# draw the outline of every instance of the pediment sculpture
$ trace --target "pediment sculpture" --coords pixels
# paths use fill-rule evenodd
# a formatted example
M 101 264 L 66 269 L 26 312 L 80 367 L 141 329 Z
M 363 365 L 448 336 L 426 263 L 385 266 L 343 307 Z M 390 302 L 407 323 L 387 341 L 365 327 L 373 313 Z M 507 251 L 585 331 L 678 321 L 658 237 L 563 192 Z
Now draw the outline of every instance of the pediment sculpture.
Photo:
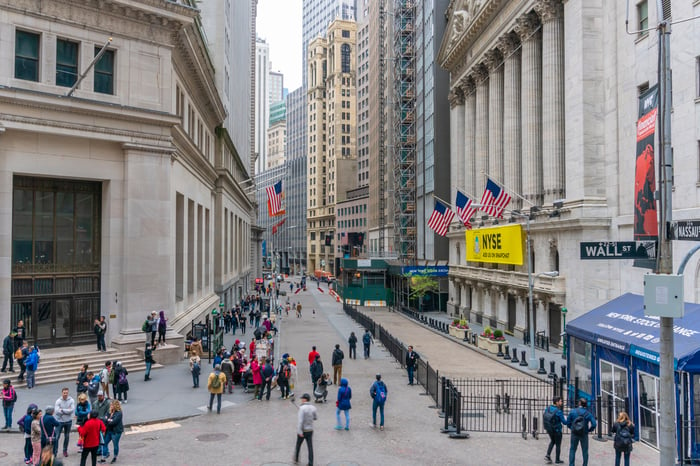
M 453 13 L 452 24 L 452 28 L 450 40 L 450 45 L 453 45 L 458 39 L 469 27 L 486 0 L 462 0 L 458 4 Z

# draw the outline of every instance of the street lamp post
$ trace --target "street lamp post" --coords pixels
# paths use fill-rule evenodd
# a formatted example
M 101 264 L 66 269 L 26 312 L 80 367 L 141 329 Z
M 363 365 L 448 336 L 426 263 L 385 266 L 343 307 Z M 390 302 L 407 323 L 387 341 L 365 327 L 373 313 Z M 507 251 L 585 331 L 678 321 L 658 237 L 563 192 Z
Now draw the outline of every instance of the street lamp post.
M 527 248 L 528 272 L 528 288 L 529 310 L 529 330 L 530 350 L 529 369 L 533 370 L 537 367 L 535 350 L 534 331 L 534 312 L 533 297 L 534 279 L 532 273 L 533 266 L 531 256 L 530 220 L 530 215 L 526 216 Z

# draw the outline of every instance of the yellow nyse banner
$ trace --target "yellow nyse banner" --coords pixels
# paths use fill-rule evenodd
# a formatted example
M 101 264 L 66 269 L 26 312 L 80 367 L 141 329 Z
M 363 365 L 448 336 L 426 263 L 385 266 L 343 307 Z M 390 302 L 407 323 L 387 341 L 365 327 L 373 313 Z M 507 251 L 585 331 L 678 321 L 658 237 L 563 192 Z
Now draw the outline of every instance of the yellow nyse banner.
M 500 227 L 484 228 L 466 231 L 466 261 L 496 263 L 518 265 L 523 265 L 523 255 L 524 236 L 521 224 L 513 224 Z

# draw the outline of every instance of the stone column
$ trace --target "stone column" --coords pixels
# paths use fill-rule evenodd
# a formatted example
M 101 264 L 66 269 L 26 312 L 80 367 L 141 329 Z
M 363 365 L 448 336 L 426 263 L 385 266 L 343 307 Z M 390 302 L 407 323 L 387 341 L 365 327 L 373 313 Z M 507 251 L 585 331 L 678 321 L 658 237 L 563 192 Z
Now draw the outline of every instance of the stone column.
M 549 314 L 548 316 L 549 301 L 548 297 L 539 295 L 535 303 L 535 308 L 536 312 L 535 317 L 535 327 L 537 331 L 545 331 L 546 334 L 549 335 Z
M 153 310 L 174 309 L 174 294 L 173 239 L 171 235 L 172 216 L 171 155 L 170 151 L 156 148 L 143 147 L 133 144 L 124 144 L 124 160 L 123 219 L 121 231 L 113 231 L 105 234 L 121 234 L 123 241 L 123 257 L 121 267 L 120 309 L 117 313 L 117 324 L 121 331 L 112 341 L 112 345 L 120 348 L 143 347 L 144 336 L 140 328 L 146 315 Z
M 539 24 L 537 17 L 533 12 L 518 19 L 515 31 L 519 35 L 522 45 L 522 67 L 521 90 L 522 126 L 523 194 L 526 199 L 536 205 L 542 205 L 543 180 L 542 165 L 542 104 L 541 100 L 542 84 L 541 53 L 541 34 L 538 28 Z
M 489 115 L 489 90 L 488 71 L 484 65 L 480 64 L 476 66 L 474 74 L 476 85 L 476 114 L 475 137 L 475 182 L 473 196 L 481 196 L 485 186 L 485 175 L 489 170 L 488 160 L 489 148 L 489 135 L 488 131 Z
M 12 228 L 13 206 L 13 171 L 8 166 L 4 159 L 0 167 L 0 264 L 3 264 L 0 268 L 0 305 L 4 312 L 0 312 L 0 329 L 3 329 L 3 339 L 12 327 L 11 322 L 11 290 L 12 268 Z M 0 121 L 0 145 L 5 144 L 4 147 L 8 147 L 7 139 L 3 140 L 6 129 Z M 4 154 L 3 158 L 10 156 Z M 11 154 L 12 150 L 10 147 L 9 151 Z
M 489 73 L 489 95 L 488 126 L 489 141 L 488 146 L 488 160 L 489 174 L 501 182 L 504 180 L 503 126 L 504 122 L 504 80 L 503 57 L 498 49 L 494 49 L 487 53 L 485 63 Z
M 451 187 L 448 201 L 454 197 L 457 189 L 464 190 L 465 163 L 464 152 L 465 113 L 464 106 L 464 95 L 460 87 L 456 87 L 449 92 L 450 112 L 450 172 Z M 459 219 L 455 216 L 454 221 L 459 223 Z
M 505 59 L 503 67 L 504 81 L 503 99 L 504 103 L 503 112 L 504 117 L 503 128 L 503 140 L 504 168 L 503 179 L 504 185 L 514 192 L 522 195 L 522 162 L 521 139 L 521 66 L 520 43 L 516 34 L 509 33 L 499 39 L 498 46 Z M 522 200 L 514 195 L 511 204 L 514 209 L 522 209 Z
M 498 327 L 502 329 L 507 329 L 508 325 L 508 315 L 507 310 L 508 296 L 507 287 L 499 287 L 497 295 L 497 313 Z
M 526 330 L 527 330 L 529 318 L 528 313 L 528 297 L 527 292 L 525 292 L 516 296 L 516 320 L 514 330 L 515 337 L 522 338 Z
M 550 203 L 565 196 L 565 158 L 564 133 L 565 129 L 564 110 L 564 27 L 563 6 L 560 0 L 540 0 L 534 8 L 539 15 L 542 23 L 542 75 L 548 77 L 542 81 L 542 140 L 544 203 Z
M 465 101 L 464 109 L 465 113 L 464 122 L 464 163 L 463 167 L 464 171 L 463 180 L 464 178 L 464 184 L 463 188 L 469 196 L 476 196 L 475 189 L 476 178 L 475 169 L 475 150 L 476 106 L 476 87 L 472 78 L 470 77 L 462 82 L 462 88 Z

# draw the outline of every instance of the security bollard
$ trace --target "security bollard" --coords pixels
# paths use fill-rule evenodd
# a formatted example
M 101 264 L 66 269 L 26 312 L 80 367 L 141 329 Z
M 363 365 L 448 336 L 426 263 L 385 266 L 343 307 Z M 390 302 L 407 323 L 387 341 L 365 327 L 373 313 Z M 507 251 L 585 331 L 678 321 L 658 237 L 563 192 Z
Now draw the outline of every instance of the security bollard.
M 527 360 L 526 359 L 526 351 L 522 349 L 521 354 L 520 366 L 527 366 L 528 364 Z
M 469 343 L 469 332 L 467 331 L 465 331 L 464 334 L 463 342 L 468 343 Z
M 542 375 L 547 374 L 547 372 L 544 366 L 545 362 L 545 358 L 544 357 L 540 357 L 539 360 L 539 368 L 537 372 L 538 374 Z
M 504 359 L 506 360 L 510 360 L 511 358 L 510 354 L 509 345 L 507 345 L 505 346 L 504 355 Z
M 548 377 L 549 378 L 556 378 L 555 365 L 556 365 L 555 361 L 550 361 L 550 371 Z
M 472 335 L 472 345 L 476 346 L 477 344 L 477 335 L 478 334 L 474 333 Z
M 498 343 L 498 350 L 497 357 L 503 357 L 504 355 L 502 348 L 502 343 Z
M 517 355 L 517 350 L 518 349 L 514 348 L 512 350 L 513 355 L 511 361 L 511 363 L 519 363 L 519 361 Z
M 566 380 L 566 365 L 562 365 L 560 366 L 561 370 L 561 374 L 560 378 L 564 380 Z

